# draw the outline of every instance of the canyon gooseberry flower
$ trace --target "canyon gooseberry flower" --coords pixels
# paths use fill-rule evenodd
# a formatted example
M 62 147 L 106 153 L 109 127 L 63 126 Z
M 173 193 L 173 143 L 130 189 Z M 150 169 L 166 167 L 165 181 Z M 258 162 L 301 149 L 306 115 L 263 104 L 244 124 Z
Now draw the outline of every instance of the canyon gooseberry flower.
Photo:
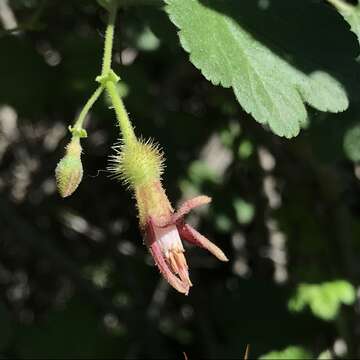
M 208 250 L 221 261 L 229 261 L 222 250 L 184 221 L 184 216 L 194 208 L 208 203 L 212 200 L 206 196 L 199 196 L 187 201 L 175 212 L 170 203 L 161 184 L 161 176 L 163 169 L 163 155 L 156 146 L 149 142 L 145 143 L 139 141 L 130 148 L 123 145 L 118 148 L 118 154 L 113 157 L 113 164 L 111 170 L 127 183 L 133 191 L 137 202 L 139 217 L 140 228 L 144 236 L 144 240 L 160 272 L 170 285 L 181 293 L 188 294 L 189 290 L 192 285 L 189 275 L 188 266 L 184 255 L 185 251 L 181 239 Z

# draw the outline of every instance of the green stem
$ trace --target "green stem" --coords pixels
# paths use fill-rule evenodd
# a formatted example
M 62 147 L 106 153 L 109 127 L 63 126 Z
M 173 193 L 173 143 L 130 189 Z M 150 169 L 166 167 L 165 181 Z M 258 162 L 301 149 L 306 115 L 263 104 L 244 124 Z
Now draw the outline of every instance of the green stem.
M 136 137 L 124 105 L 122 100 L 119 95 L 116 87 L 116 83 L 119 79 L 117 75 L 111 70 L 114 33 L 118 4 L 116 0 L 113 0 L 108 8 L 109 12 L 109 17 L 105 35 L 104 51 L 101 75 L 95 79 L 101 84 L 98 87 L 88 100 L 81 111 L 73 127 L 69 128 L 75 138 L 86 137 L 86 132 L 83 128 L 84 121 L 88 113 L 103 91 L 106 88 L 112 102 L 123 137 L 124 143 L 130 144 L 132 142 L 136 141 Z
M 115 111 L 118 122 L 123 138 L 124 144 L 130 144 L 136 140 L 136 138 L 133 127 L 130 121 L 123 102 L 117 91 L 116 84 L 118 78 L 111 68 L 114 33 L 117 9 L 117 1 L 113 0 L 109 8 L 109 18 L 105 36 L 105 42 L 103 60 L 102 72 L 98 80 L 106 89 L 108 93 Z
M 116 1 L 112 1 L 109 10 L 109 19 L 106 31 L 105 40 L 103 60 L 102 68 L 101 77 L 105 78 L 104 77 L 110 74 L 111 69 L 112 53 L 114 32 L 115 20 L 116 20 L 117 6 Z M 95 91 L 86 103 L 74 125 L 73 129 L 81 131 L 83 128 L 83 123 L 86 116 L 94 104 L 101 94 L 104 89 L 104 83 L 101 83 L 99 87 Z
M 104 53 L 103 58 L 102 71 L 101 75 L 105 75 L 109 73 L 111 69 L 112 55 L 113 43 L 115 23 L 116 19 L 117 9 L 117 1 L 112 1 L 109 8 L 109 18 L 106 30 L 105 37 Z
M 74 125 L 73 129 L 80 130 L 84 129 L 83 128 L 83 123 L 88 113 L 94 104 L 101 94 L 104 89 L 105 88 L 101 85 L 100 85 L 88 100 L 81 111 Z
M 113 45 L 114 29 L 116 17 L 117 10 L 117 6 L 116 1 L 112 1 L 109 10 L 109 19 L 106 31 L 105 40 L 103 60 L 101 76 L 99 77 L 105 77 L 109 75 L 111 71 L 112 51 Z M 103 81 L 88 100 L 80 113 L 78 118 L 75 123 L 73 129 L 76 131 L 83 131 L 83 123 L 86 116 L 94 104 L 101 94 L 104 89 L 105 85 Z
M 123 102 L 121 98 L 118 93 L 115 83 L 109 80 L 106 84 L 106 88 L 112 102 L 116 115 L 123 137 L 124 143 L 130 145 L 131 143 L 136 141 L 136 138 L 133 127 L 129 119 L 128 114 L 126 110 Z
M 115 0 L 110 4 L 109 11 L 109 18 L 105 35 L 105 40 L 104 51 L 101 75 L 96 78 L 100 85 L 89 99 L 80 113 L 72 129 L 73 135 L 78 136 L 83 131 L 83 123 L 89 111 L 101 94 L 104 89 L 106 89 L 109 95 L 116 114 L 116 115 L 123 138 L 125 144 L 130 144 L 136 140 L 136 137 L 123 102 L 117 91 L 116 83 L 119 79 L 115 73 L 111 70 L 114 32 L 117 9 L 117 1 Z

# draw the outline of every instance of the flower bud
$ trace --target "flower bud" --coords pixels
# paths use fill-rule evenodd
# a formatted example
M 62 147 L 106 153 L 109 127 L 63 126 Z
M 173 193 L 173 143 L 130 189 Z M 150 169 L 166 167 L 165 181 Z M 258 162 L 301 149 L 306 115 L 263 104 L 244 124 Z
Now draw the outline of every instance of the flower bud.
M 60 161 L 57 165 L 55 170 L 55 174 L 57 186 L 59 192 L 62 197 L 67 197 L 71 195 L 77 188 L 82 180 L 83 172 L 83 168 L 81 160 L 81 155 L 82 149 L 80 143 L 80 139 L 77 137 L 73 137 L 70 143 L 66 147 L 66 152 L 64 157 Z

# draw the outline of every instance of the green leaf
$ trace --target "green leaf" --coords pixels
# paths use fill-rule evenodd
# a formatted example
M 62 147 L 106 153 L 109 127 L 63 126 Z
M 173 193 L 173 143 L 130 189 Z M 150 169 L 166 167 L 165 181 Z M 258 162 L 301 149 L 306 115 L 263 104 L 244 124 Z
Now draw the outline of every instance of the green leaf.
M 268 124 L 273 132 L 280 136 L 290 138 L 297 135 L 302 127 L 306 125 L 307 117 L 305 102 L 322 111 L 338 112 L 343 111 L 348 107 L 348 100 L 345 91 L 339 83 L 326 73 L 319 71 L 307 75 L 292 66 L 250 35 L 240 24 L 225 14 L 232 11 L 226 11 L 227 7 L 235 8 L 240 11 L 242 6 L 237 0 L 217 1 L 201 0 L 166 0 L 168 13 L 172 22 L 180 29 L 179 35 L 182 46 L 190 55 L 190 60 L 202 73 L 211 82 L 216 85 L 221 85 L 226 88 L 232 87 L 239 102 L 246 112 L 250 113 L 260 124 Z M 217 8 L 224 8 L 224 11 L 218 12 L 211 7 L 216 3 Z
M 235 198 L 233 201 L 233 205 L 235 210 L 236 216 L 237 219 L 240 224 L 248 224 L 253 220 L 255 213 L 255 209 L 254 205 L 240 198 Z
M 360 3 L 359 3 L 355 6 L 352 5 L 341 0 L 327 0 L 332 4 L 333 4 L 338 11 L 349 24 L 353 33 L 355 33 L 360 43 Z
M 318 355 L 317 359 L 320 360 L 329 360 L 333 359 L 332 355 L 330 350 L 326 350 L 322 352 Z
M 254 152 L 254 148 L 252 142 L 248 140 L 244 139 L 240 144 L 238 150 L 238 156 L 242 159 L 246 159 L 250 157 L 253 153 Z
M 343 144 L 344 151 L 348 158 L 354 162 L 356 162 L 360 161 L 360 124 L 356 124 L 356 125 L 352 127 L 349 129 L 347 129 L 344 137 Z
M 97 3 L 101 6 L 107 9 L 108 10 L 110 5 L 110 1 L 108 0 L 97 0 Z
M 260 357 L 261 360 L 271 360 L 275 359 L 280 360 L 285 359 L 283 360 L 298 359 L 296 360 L 303 359 L 311 359 L 313 358 L 311 354 L 303 348 L 302 347 L 294 346 L 290 346 L 281 351 L 273 351 L 261 356 Z
M 205 182 L 215 183 L 219 183 L 220 181 L 219 177 L 205 162 L 198 160 L 192 162 L 189 168 L 189 176 L 193 183 L 200 185 L 204 183 Z
M 314 315 L 324 320 L 333 320 L 337 317 L 341 304 L 352 305 L 355 301 L 355 291 L 353 286 L 346 281 L 340 280 L 330 282 L 326 282 L 321 284 L 300 284 L 294 297 L 291 298 L 288 305 L 290 310 L 296 312 L 300 312 L 308 305 Z

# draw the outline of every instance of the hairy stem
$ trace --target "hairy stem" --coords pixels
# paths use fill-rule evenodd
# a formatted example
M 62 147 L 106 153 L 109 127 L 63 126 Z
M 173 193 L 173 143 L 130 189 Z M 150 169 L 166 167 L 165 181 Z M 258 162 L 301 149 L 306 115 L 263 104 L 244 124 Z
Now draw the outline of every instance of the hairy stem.
M 113 0 L 109 9 L 109 18 L 105 36 L 105 42 L 104 51 L 102 72 L 99 80 L 106 89 L 108 93 L 115 111 L 118 122 L 123 138 L 124 143 L 127 144 L 136 141 L 136 138 L 133 127 L 130 121 L 123 102 L 117 91 L 116 84 L 118 78 L 111 68 L 115 24 L 117 9 L 117 1 Z
M 113 45 L 114 29 L 116 17 L 117 9 L 116 1 L 112 1 L 109 11 L 109 19 L 106 31 L 104 50 L 102 69 L 101 76 L 103 78 L 110 74 L 111 70 L 112 51 Z M 88 113 L 103 91 L 105 87 L 105 83 L 101 83 L 98 87 L 88 100 L 81 111 L 72 129 L 79 131 L 83 130 L 83 124 L 86 117 Z
M 82 126 L 87 114 L 101 94 L 104 89 L 106 89 L 108 93 L 115 111 L 118 122 L 123 138 L 124 143 L 127 144 L 136 141 L 135 133 L 122 100 L 118 93 L 116 86 L 116 82 L 120 79 L 113 71 L 111 67 L 115 25 L 117 10 L 117 1 L 113 0 L 110 5 L 108 22 L 105 34 L 105 41 L 103 59 L 101 75 L 96 78 L 96 79 L 100 84 L 93 94 L 86 103 L 74 125 L 73 130 L 77 131 L 81 131 L 83 130 Z
M 129 144 L 132 142 L 136 141 L 136 138 L 133 127 L 130 121 L 126 110 L 123 102 L 121 98 L 118 93 L 116 86 L 111 80 L 106 83 L 106 88 L 109 95 L 114 108 L 119 125 L 123 136 L 123 140 L 125 144 Z
M 104 89 L 105 88 L 101 85 L 100 85 L 88 100 L 81 111 L 74 125 L 74 129 L 81 130 L 83 127 L 83 123 L 88 113 L 94 104 L 101 94 Z
M 105 37 L 104 53 L 103 58 L 102 71 L 102 75 L 105 75 L 109 73 L 111 69 L 112 54 L 113 44 L 114 32 L 117 10 L 117 1 L 112 1 L 109 10 L 109 18 L 106 30 Z

